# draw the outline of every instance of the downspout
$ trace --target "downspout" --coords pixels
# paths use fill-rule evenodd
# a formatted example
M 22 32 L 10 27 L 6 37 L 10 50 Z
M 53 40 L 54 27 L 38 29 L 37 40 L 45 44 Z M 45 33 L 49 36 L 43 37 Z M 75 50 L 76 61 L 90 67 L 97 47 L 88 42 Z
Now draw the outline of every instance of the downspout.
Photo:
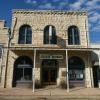
M 92 67 L 93 69 L 92 62 L 90 68 L 90 73 L 91 83 L 91 87 L 95 86 L 94 85 L 93 80 L 93 71 Z M 90 51 L 89 55 L 90 55 L 89 59 L 90 57 L 90 61 L 92 61 L 91 57 L 92 59 L 92 51 Z
M 14 34 L 14 30 L 17 23 L 17 19 L 18 18 L 14 17 L 14 22 L 15 22 L 13 27 L 12 25 L 12 32 L 10 29 L 8 30 L 9 36 L 8 44 L 7 51 L 7 58 L 6 63 L 5 76 L 4 84 L 4 88 L 6 88 L 6 86 L 7 82 L 6 84 L 7 76 L 8 64 L 9 51 L 11 39 L 13 38 Z M 11 36 L 11 37 L 10 38 L 10 36 Z
M 2 69 L 3 66 L 2 65 L 3 60 L 4 48 L 2 44 L 2 48 L 1 59 L 1 66 L 0 64 L 1 68 L 0 77 L 0 84 L 1 82 L 1 81 Z
M 6 84 L 7 76 L 7 72 L 8 66 L 7 68 L 8 62 L 9 53 L 10 41 L 11 39 L 9 35 L 8 46 L 6 49 L 7 49 L 7 58 L 6 63 L 5 74 L 4 87 L 5 88 L 6 88 Z M 8 32 L 10 35 L 11 32 L 9 28 Z

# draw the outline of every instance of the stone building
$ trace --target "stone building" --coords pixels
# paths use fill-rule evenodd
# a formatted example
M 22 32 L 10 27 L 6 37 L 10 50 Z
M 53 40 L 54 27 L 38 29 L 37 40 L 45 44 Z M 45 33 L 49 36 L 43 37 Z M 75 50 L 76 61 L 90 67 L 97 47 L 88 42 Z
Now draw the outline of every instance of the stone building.
M 99 83 L 100 74 L 99 61 L 99 57 L 97 54 L 98 60 L 95 59 L 93 60 L 94 55 L 92 55 L 94 50 L 98 51 L 99 53 L 99 49 L 97 46 L 97 48 L 90 46 L 89 41 L 88 19 L 88 17 L 87 12 L 73 11 L 67 11 L 45 10 L 28 10 L 20 9 L 22 10 L 14 9 L 12 15 L 12 19 L 11 34 L 8 35 L 9 31 L 7 30 L 9 29 L 4 26 L 4 21 L 0 21 L 0 42 L 2 49 L 4 52 L 1 57 L 0 62 L 0 68 L 1 74 L 0 72 L 1 81 L 0 86 L 3 87 L 9 88 L 16 87 L 28 87 L 33 88 L 33 92 L 35 87 L 36 88 L 42 88 L 45 86 L 51 85 L 55 85 L 59 87 L 68 88 L 66 89 L 77 87 L 100 87 L 100 81 Z M 95 65 L 96 61 L 97 63 L 96 68 Z

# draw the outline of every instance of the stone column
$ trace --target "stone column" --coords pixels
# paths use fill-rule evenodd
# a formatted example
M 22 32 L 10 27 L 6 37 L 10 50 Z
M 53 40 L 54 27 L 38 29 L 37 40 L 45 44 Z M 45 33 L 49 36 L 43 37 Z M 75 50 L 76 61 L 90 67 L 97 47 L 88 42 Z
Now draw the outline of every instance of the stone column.
M 85 73 L 86 83 L 86 87 L 90 88 L 91 86 L 92 88 L 92 70 L 90 62 L 90 54 L 91 53 L 87 52 L 88 53 L 87 60 L 87 64 L 85 69 Z
M 67 83 L 66 81 L 67 85 L 67 92 L 69 92 L 69 83 L 68 70 L 68 50 L 66 50 L 66 75 L 67 73 L 66 77 Z
M 35 92 L 35 73 L 36 61 L 36 49 L 34 49 L 34 62 L 33 66 L 34 64 L 33 69 L 33 92 Z
M 100 50 L 98 53 L 99 63 L 98 74 L 98 86 L 100 89 Z

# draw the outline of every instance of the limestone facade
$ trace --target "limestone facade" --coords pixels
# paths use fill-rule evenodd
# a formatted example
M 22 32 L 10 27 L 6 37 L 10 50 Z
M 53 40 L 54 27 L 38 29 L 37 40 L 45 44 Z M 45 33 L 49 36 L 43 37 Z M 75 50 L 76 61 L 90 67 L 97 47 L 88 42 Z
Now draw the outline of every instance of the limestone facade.
M 44 45 L 43 42 L 43 32 L 44 28 L 48 25 L 52 25 L 56 27 L 57 37 L 58 38 L 57 41 L 57 45 L 53 45 L 53 47 L 56 46 L 54 47 L 66 46 L 66 43 L 68 43 L 68 37 L 67 35 L 68 31 L 68 27 L 72 25 L 76 25 L 79 29 L 80 33 L 80 41 L 81 41 L 80 45 L 76 46 L 74 45 L 73 47 L 75 46 L 75 48 L 78 47 L 87 47 L 88 45 L 88 24 L 87 13 L 85 12 L 72 12 L 56 11 L 29 11 L 19 10 L 15 10 L 13 11 L 12 26 L 12 32 L 13 30 L 12 37 L 13 38 L 11 42 L 11 43 L 13 46 L 20 46 L 20 45 L 18 45 L 18 37 L 19 29 L 22 25 L 27 24 L 31 26 L 32 28 L 32 44 L 27 46 L 42 47 L 49 46 L 51 45 Z M 23 46 L 22 44 L 21 47 L 22 46 Z M 64 41 L 65 40 L 67 41 Z
M 0 58 L 0 80 L 1 78 L 0 83 L 0 87 L 4 87 L 5 75 L 6 66 L 7 56 L 8 49 L 9 35 L 9 29 L 10 28 L 6 27 L 6 24 L 4 20 L 0 20 L 0 43 L 1 47 L 0 50 L 1 48 L 0 53 L 1 57 Z
M 65 79 L 67 78 L 67 70 L 69 63 L 69 59 L 72 57 L 77 57 L 81 58 L 84 63 L 84 77 L 83 82 L 84 87 L 92 87 L 94 86 L 93 73 L 92 67 L 93 67 L 91 56 L 91 49 L 90 51 L 88 50 L 89 46 L 89 38 L 88 21 L 88 17 L 87 12 L 73 11 L 60 11 L 42 10 L 13 10 L 12 17 L 12 19 L 11 34 L 9 38 L 8 32 L 8 28 L 5 28 L 4 26 L 4 22 L 0 22 L 0 43 L 4 43 L 4 47 L 6 47 L 8 48 L 5 48 L 5 53 L 3 54 L 3 58 L 2 67 L 3 65 L 1 82 L 0 86 L 3 87 L 12 88 L 13 86 L 13 81 L 15 73 L 14 74 L 15 63 L 18 58 L 22 56 L 27 56 L 31 59 L 33 63 L 32 70 L 32 83 L 34 86 L 34 82 L 35 80 L 35 85 L 41 86 L 43 83 L 43 68 L 42 64 L 44 59 L 41 59 L 40 55 L 60 55 L 63 57 L 60 59 L 56 58 L 53 60 L 56 60 L 58 65 L 57 64 L 56 79 L 56 85 L 59 86 L 63 80 L 65 85 L 69 79 Z M 19 30 L 22 25 L 28 25 L 31 27 L 32 31 L 32 43 L 30 44 L 20 44 L 18 43 L 19 37 Z M 55 44 L 44 44 L 43 42 L 44 38 L 43 37 L 44 33 L 44 29 L 47 25 L 51 25 L 55 27 L 56 29 L 57 43 Z M 80 44 L 78 45 L 69 45 L 68 42 L 68 28 L 73 25 L 77 26 L 79 30 L 79 34 Z M 52 76 L 51 74 L 49 75 L 48 76 L 49 71 L 47 74 L 48 78 Z M 66 57 L 66 51 L 68 55 Z M 46 59 L 49 60 L 50 60 L 50 58 Z M 8 42 L 9 42 L 9 46 L 8 46 Z M 36 55 L 35 53 L 36 50 Z M 70 80 L 69 83 L 70 85 Z

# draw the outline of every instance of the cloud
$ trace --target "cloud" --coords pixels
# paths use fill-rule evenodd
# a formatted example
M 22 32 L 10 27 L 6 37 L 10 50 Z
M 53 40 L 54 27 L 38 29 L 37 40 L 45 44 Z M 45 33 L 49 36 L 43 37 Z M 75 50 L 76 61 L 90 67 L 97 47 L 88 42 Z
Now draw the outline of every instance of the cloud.
M 54 7 L 51 3 L 47 3 L 43 5 L 39 5 L 38 8 L 41 9 L 55 9 L 55 5 Z
M 99 25 L 93 26 L 91 30 L 89 31 L 94 32 L 98 32 L 99 34 L 100 30 L 100 23 Z
M 100 33 L 100 14 L 96 12 L 94 13 L 95 12 L 91 13 L 91 14 L 89 18 L 90 30 L 90 32 L 97 33 L 95 32 Z
M 25 3 L 31 3 L 31 0 L 25 0 Z
M 37 4 L 37 1 L 35 0 L 25 0 L 25 3 L 30 4 Z
M 76 0 L 78 1 L 70 4 L 69 5 L 70 9 L 74 10 L 78 10 L 82 8 L 82 6 L 85 2 L 85 0 Z
M 81 2 L 76 2 L 72 4 L 70 4 L 70 9 L 76 9 L 76 10 L 81 8 Z
M 96 12 L 92 14 L 89 18 L 90 22 L 94 23 L 100 20 L 100 14 Z
M 28 1 L 25 3 L 31 4 L 36 4 L 37 2 L 37 9 L 55 9 L 59 10 L 57 9 L 61 10 L 68 7 L 68 2 L 67 1 L 69 0 L 61 0 L 63 1 L 59 0 L 52 0 L 50 3 L 48 0 L 40 1 L 41 2 L 34 0 L 28 0 L 30 1 L 26 0 Z M 33 2 L 34 2 L 35 3 L 33 3 Z
M 59 5 L 62 6 L 66 6 L 67 5 L 68 7 L 68 2 L 60 2 Z
M 36 4 L 38 2 L 36 1 L 32 1 L 33 4 Z
M 32 5 L 37 4 L 37 9 L 60 9 L 61 10 L 68 7 L 68 0 L 50 0 L 52 1 L 46 0 L 41 1 L 43 0 L 39 1 L 40 0 L 25 0 L 25 3 L 30 4 L 34 4 Z
M 58 6 L 56 6 L 56 5 L 55 3 L 55 8 L 59 10 L 66 9 L 68 8 L 68 2 L 66 2 L 62 1 L 64 2 L 59 2 Z
M 92 1 L 87 1 L 86 5 L 88 6 L 92 6 L 96 5 L 99 1 L 100 0 L 90 0 Z
M 53 2 L 59 2 L 61 0 L 53 0 Z

